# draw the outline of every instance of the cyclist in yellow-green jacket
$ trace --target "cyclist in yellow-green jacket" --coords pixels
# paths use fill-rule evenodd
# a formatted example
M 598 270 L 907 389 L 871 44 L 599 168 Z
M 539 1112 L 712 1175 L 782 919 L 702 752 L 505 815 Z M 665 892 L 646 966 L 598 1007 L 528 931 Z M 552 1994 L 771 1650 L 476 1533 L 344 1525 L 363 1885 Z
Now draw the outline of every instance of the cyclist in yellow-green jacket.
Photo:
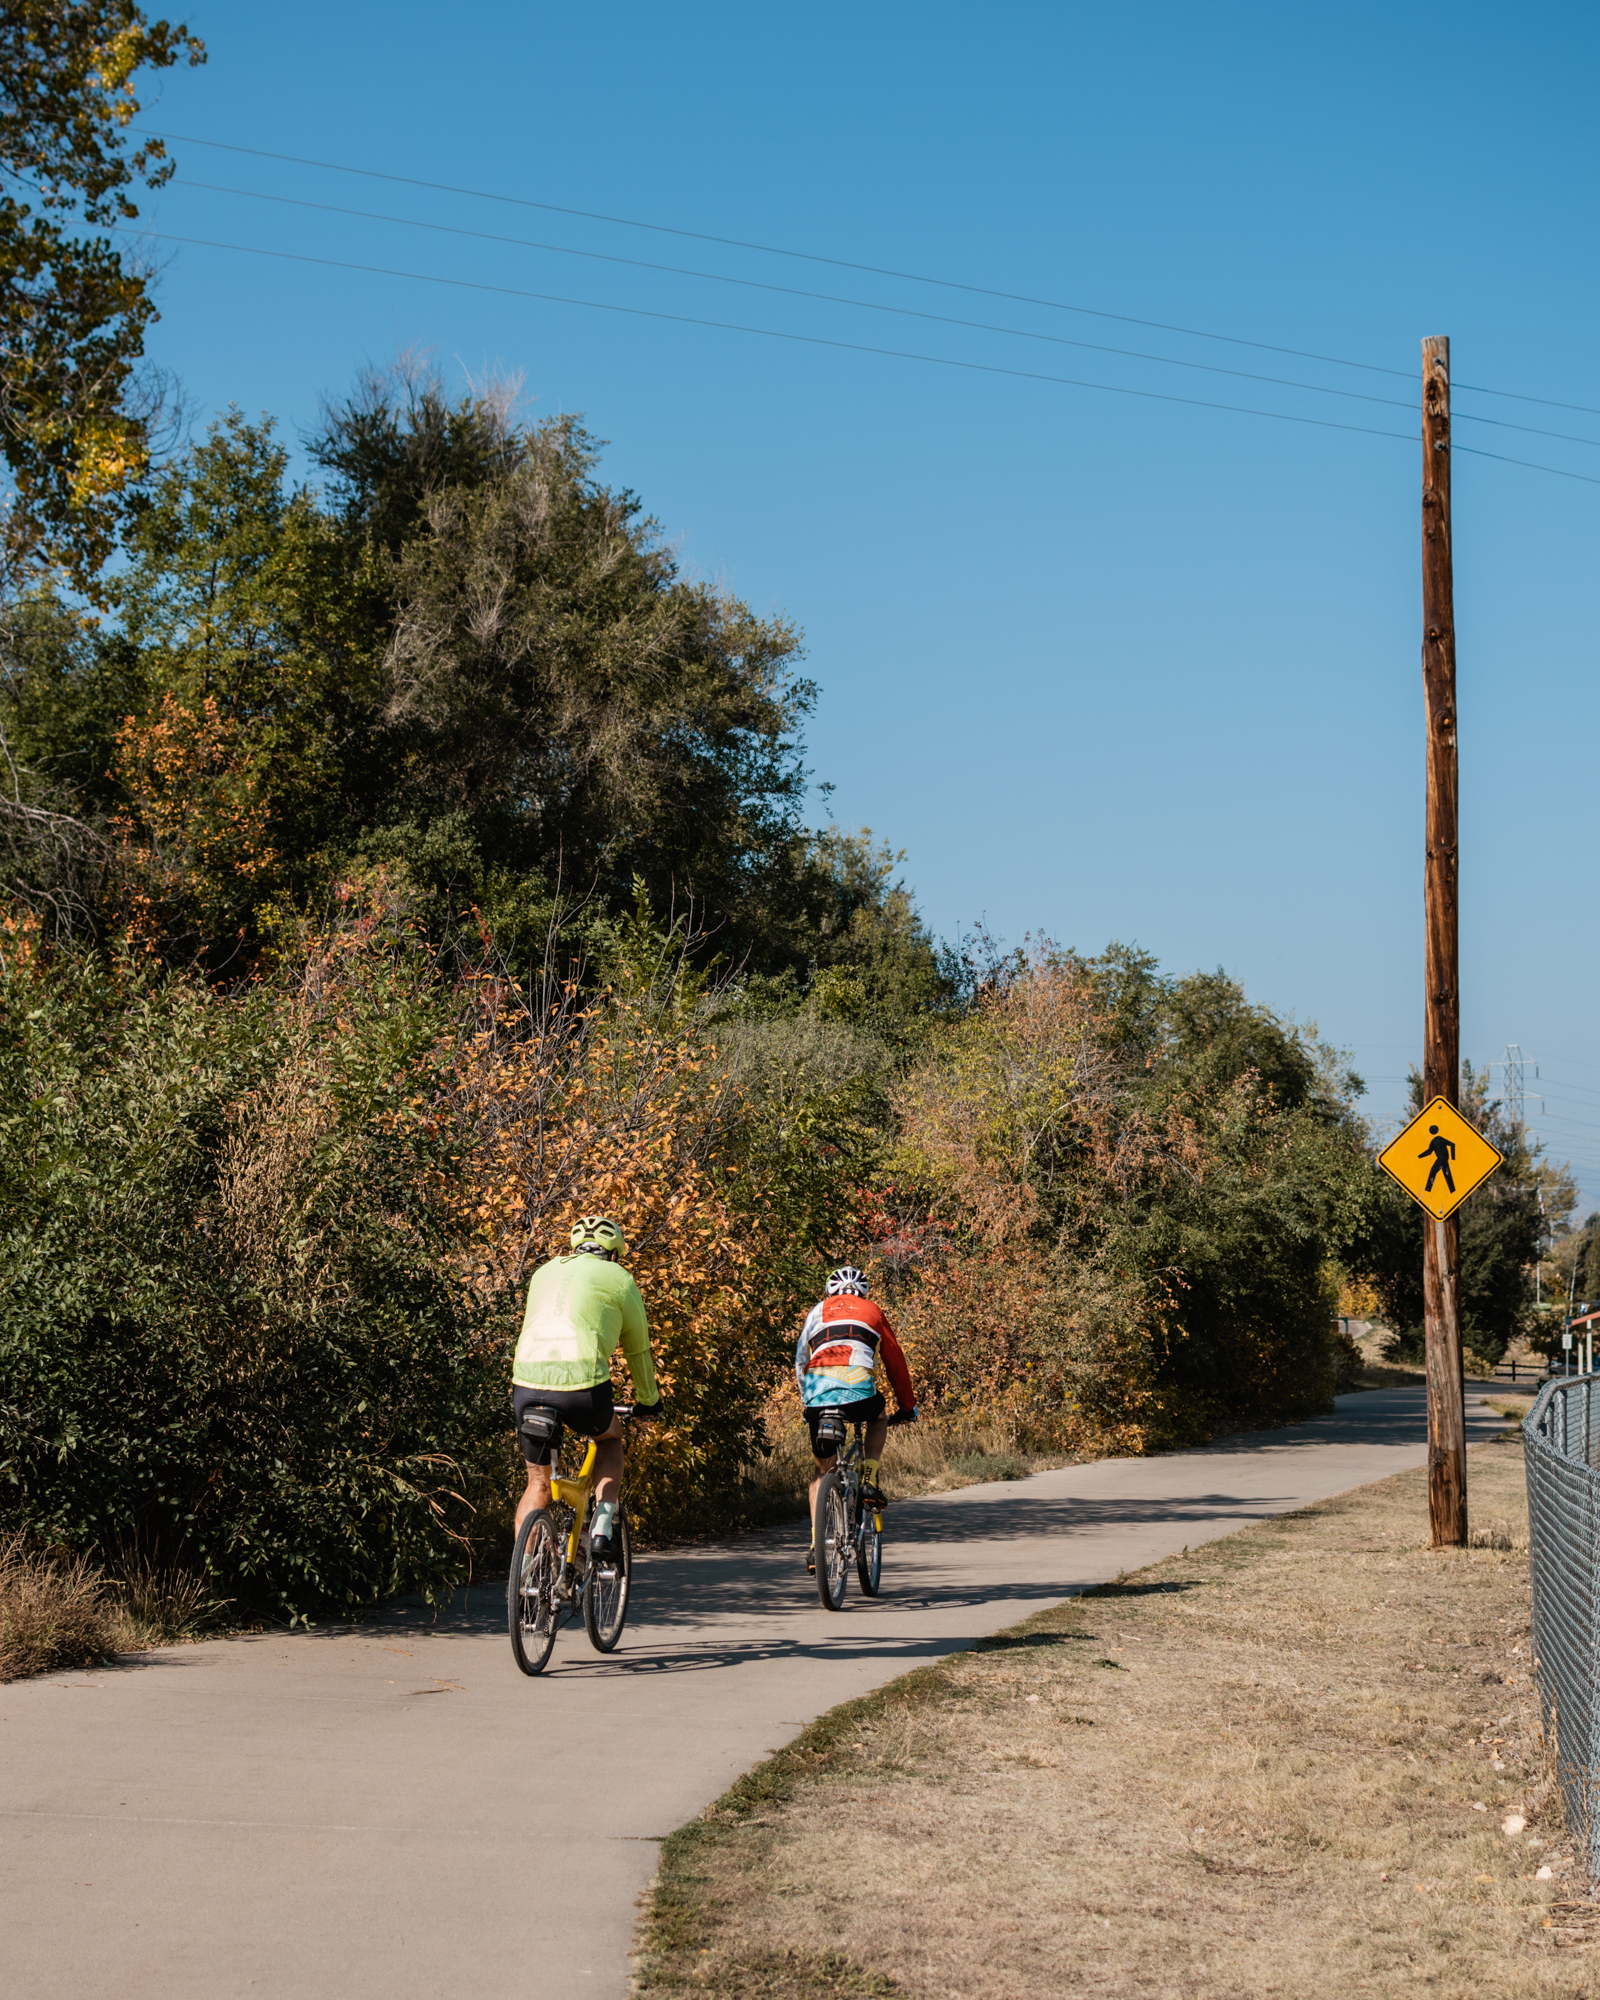
M 607 1216 L 586 1216 L 571 1228 L 569 1253 L 542 1265 L 530 1281 L 523 1323 L 514 1357 L 512 1399 L 527 1470 L 527 1486 L 516 1511 L 517 1527 L 531 1510 L 549 1506 L 552 1443 L 531 1439 L 522 1429 L 523 1411 L 532 1404 L 555 1411 L 564 1427 L 597 1442 L 590 1556 L 598 1563 L 617 1560 L 615 1525 L 623 1457 L 620 1426 L 614 1413 L 609 1363 L 620 1340 L 634 1388 L 636 1419 L 659 1416 L 662 1402 L 655 1378 L 645 1306 L 634 1279 L 617 1261 L 627 1247 L 621 1228 Z

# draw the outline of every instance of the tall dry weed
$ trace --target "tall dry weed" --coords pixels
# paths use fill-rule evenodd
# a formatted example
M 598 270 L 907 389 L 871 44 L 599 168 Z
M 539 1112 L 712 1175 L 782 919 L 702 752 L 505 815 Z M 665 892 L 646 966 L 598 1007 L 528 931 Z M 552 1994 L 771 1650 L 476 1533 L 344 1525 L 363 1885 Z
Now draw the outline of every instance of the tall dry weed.
M 194 1572 L 159 1564 L 147 1555 L 126 1554 L 118 1559 L 106 1586 L 111 1632 L 116 1651 L 130 1651 L 195 1639 L 220 1623 L 228 1602 L 217 1599 L 208 1581 Z
M 112 1610 L 103 1578 L 88 1559 L 38 1548 L 19 1533 L 0 1539 L 0 1682 L 53 1670 L 81 1667 L 104 1661 L 113 1650 Z

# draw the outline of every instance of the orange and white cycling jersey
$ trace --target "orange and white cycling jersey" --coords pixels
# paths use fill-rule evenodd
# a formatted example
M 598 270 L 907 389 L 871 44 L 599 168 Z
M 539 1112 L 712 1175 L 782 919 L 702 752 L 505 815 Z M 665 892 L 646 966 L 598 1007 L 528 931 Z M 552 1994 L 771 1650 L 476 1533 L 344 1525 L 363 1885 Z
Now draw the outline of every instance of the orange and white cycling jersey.
M 890 1323 L 877 1305 L 864 1297 L 843 1294 L 826 1298 L 809 1312 L 796 1346 L 795 1373 L 806 1406 L 848 1403 L 873 1397 L 876 1363 L 881 1356 L 900 1409 L 911 1409 L 916 1402 L 908 1367 Z

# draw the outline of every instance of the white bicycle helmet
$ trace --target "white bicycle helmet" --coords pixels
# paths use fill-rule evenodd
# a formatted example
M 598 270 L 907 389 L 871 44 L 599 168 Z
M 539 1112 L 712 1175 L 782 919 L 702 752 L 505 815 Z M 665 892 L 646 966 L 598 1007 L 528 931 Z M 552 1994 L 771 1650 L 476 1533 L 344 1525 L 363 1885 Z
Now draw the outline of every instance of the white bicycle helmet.
M 829 1297 L 841 1295 L 867 1296 L 869 1291 L 868 1281 L 864 1273 L 856 1267 L 846 1265 L 834 1270 L 827 1279 L 826 1292 Z

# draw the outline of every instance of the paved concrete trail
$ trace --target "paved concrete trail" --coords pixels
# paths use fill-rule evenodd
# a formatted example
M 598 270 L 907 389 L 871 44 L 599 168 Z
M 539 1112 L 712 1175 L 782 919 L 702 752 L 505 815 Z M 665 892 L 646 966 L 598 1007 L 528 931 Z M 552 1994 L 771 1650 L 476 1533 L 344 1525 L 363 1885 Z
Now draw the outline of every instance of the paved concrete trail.
M 1400 1390 L 1342 1397 L 1336 1415 L 1295 1429 L 1243 1436 L 1194 1453 L 1092 1464 L 896 1506 L 889 1515 L 884 1596 L 871 1603 L 851 1583 L 843 1614 L 825 1614 L 804 1571 L 799 1528 L 641 1561 L 623 1650 L 602 1660 L 577 1629 L 564 1627 L 544 1678 L 528 1681 L 514 1670 L 503 1625 L 503 1591 L 475 1589 L 441 1618 L 398 1610 L 367 1626 L 231 1639 L 140 1656 L 113 1670 L 52 1676 L 0 1688 L 0 1966 L 9 1995 L 224 2000 L 247 1994 L 279 2000 L 429 2000 L 525 1988 L 621 1996 L 636 1899 L 655 1866 L 655 1842 L 823 1710 L 1100 1580 L 1425 1460 L 1422 1392 Z M 1473 1398 L 1468 1433 L 1481 1438 L 1504 1424 Z

